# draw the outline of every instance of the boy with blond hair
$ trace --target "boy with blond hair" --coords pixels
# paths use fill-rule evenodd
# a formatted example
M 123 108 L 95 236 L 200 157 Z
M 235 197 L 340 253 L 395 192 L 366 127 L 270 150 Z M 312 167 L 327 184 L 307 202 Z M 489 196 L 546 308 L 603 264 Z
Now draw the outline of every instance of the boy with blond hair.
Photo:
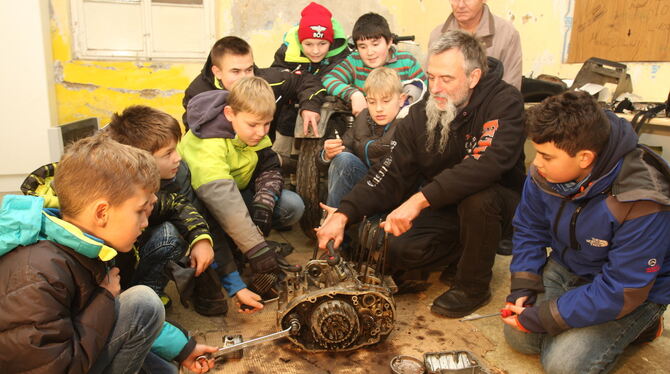
M 394 69 L 403 81 L 408 80 L 419 79 L 426 83 L 426 77 L 419 62 L 410 53 L 397 51 L 393 44 L 393 35 L 390 30 L 387 20 L 381 15 L 374 13 L 367 13 L 358 18 L 353 28 L 352 38 L 356 46 L 356 51 L 352 53 L 334 67 L 321 79 L 328 95 L 336 96 L 351 104 L 353 114 L 357 115 L 368 106 L 364 94 L 361 90 L 368 75 L 373 69 L 383 66 Z
M 417 79 L 406 83 L 407 91 L 412 93 L 410 98 L 403 90 L 403 85 L 396 71 L 387 67 L 380 67 L 373 70 L 366 80 L 363 88 L 368 106 L 357 116 L 351 129 L 347 130 L 342 139 L 329 139 L 324 142 L 324 147 L 320 154 L 319 161 L 323 164 L 329 164 L 328 173 L 328 196 L 326 204 L 335 208 L 339 207 L 340 200 L 364 177 L 370 167 L 388 154 L 391 149 L 391 143 L 398 121 L 406 115 L 410 107 L 405 105 L 405 101 L 414 102 L 422 97 L 423 85 L 422 81 Z
M 277 155 L 272 149 L 268 133 L 275 109 L 275 99 L 271 86 L 260 77 L 245 77 L 234 83 L 231 91 L 220 90 L 203 92 L 189 101 L 187 113 L 190 128 L 178 146 L 178 150 L 191 169 L 192 175 L 191 181 L 197 195 L 218 223 L 250 263 L 252 271 L 257 274 L 273 273 L 278 270 L 276 255 L 264 239 L 273 225 L 288 226 L 298 222 L 304 209 L 304 205 L 298 194 L 283 189 L 283 180 Z M 256 298 L 241 303 L 254 307 L 253 311 L 263 308 Z
M 196 362 L 196 357 L 217 348 L 197 344 L 182 331 L 164 320 L 164 310 L 157 295 L 146 286 L 135 286 L 121 293 L 119 269 L 108 265 L 118 252 L 128 252 L 148 222 L 159 183 L 159 172 L 151 155 L 141 150 L 117 143 L 103 133 L 74 143 L 64 154 L 54 182 L 61 209 L 43 209 L 43 198 L 33 196 L 5 196 L 0 214 L 0 308 L 3 312 L 0 318 L 0 371 L 45 373 L 64 372 L 135 372 L 147 365 L 162 372 L 177 372 L 177 368 L 165 360 L 180 362 L 189 369 L 200 372 L 209 370 L 214 361 Z
M 145 106 L 132 106 L 125 109 L 122 115 L 115 115 L 107 128 L 113 138 L 127 144 L 152 152 L 161 171 L 161 191 L 180 194 L 186 198 L 189 204 L 196 208 L 206 221 L 213 239 L 217 261 L 213 262 L 214 253 L 210 251 L 205 252 L 204 261 L 200 259 L 195 244 L 191 248 L 191 267 L 196 268 L 196 278 L 194 292 L 194 307 L 198 313 L 208 316 L 224 315 L 227 311 L 227 303 L 221 291 L 222 284 L 230 297 L 236 296 L 242 300 L 252 300 L 256 295 L 248 289 L 239 275 L 232 252 L 225 242 L 225 236 L 220 227 L 197 197 L 191 185 L 191 174 L 187 164 L 183 162 L 176 148 L 181 138 L 181 128 L 177 120 L 165 112 Z M 191 211 L 185 221 L 193 223 L 199 221 L 198 214 Z M 149 142 L 154 143 L 153 147 Z M 211 264 L 211 269 L 207 268 Z

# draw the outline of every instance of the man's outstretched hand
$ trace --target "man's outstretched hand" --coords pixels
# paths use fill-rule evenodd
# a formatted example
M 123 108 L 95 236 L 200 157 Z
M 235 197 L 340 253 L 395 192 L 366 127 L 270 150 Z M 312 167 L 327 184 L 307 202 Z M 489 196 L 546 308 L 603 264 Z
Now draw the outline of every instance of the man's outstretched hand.
M 332 239 L 334 242 L 334 247 L 338 249 L 343 240 L 345 227 L 348 220 L 348 217 L 342 213 L 337 213 L 335 208 L 326 205 L 320 202 L 320 207 L 326 211 L 327 215 L 320 227 L 315 229 L 318 242 L 318 247 L 325 251 L 327 243 Z
M 422 210 L 430 205 L 421 191 L 411 196 L 411 197 L 388 215 L 387 216 L 385 221 L 379 225 L 387 232 L 396 236 L 400 236 L 412 227 L 412 222 L 419 214 Z

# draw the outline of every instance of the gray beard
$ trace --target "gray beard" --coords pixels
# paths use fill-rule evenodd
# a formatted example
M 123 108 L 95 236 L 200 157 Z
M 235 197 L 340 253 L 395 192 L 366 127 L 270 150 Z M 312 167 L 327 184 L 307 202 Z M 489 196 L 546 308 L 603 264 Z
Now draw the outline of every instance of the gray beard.
M 438 153 L 444 153 L 449 138 L 450 126 L 451 123 L 457 114 L 457 108 L 449 99 L 446 109 L 443 110 L 439 108 L 437 103 L 431 94 L 426 105 L 426 113 L 427 117 L 426 128 L 427 132 L 426 149 L 429 153 L 438 145 Z M 440 134 L 439 143 L 437 144 L 435 137 L 436 131 L 435 131 L 438 126 L 440 126 Z

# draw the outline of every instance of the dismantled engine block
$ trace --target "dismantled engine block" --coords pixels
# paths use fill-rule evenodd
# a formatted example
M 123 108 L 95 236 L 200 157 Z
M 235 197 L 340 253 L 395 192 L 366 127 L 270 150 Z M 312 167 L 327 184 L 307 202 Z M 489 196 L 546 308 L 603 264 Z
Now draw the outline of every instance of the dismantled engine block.
M 317 259 L 316 250 L 312 259 L 301 269 L 290 274 L 280 283 L 277 315 L 279 328 L 285 330 L 297 321 L 301 327 L 299 333 L 287 337 L 295 344 L 310 352 L 329 351 L 347 351 L 378 343 L 386 338 L 392 331 L 395 319 L 395 304 L 392 295 L 397 289 L 390 276 L 384 276 L 384 265 L 387 248 L 387 236 L 378 226 L 378 222 L 364 221 L 359 234 L 359 243 L 346 260 L 336 254 L 330 242 L 328 257 L 324 259 Z

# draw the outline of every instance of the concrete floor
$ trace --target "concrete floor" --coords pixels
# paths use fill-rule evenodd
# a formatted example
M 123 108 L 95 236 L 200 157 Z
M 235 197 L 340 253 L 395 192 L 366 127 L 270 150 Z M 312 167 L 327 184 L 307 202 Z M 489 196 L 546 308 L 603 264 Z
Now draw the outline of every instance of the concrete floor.
M 438 274 L 431 274 L 431 288 L 421 293 L 395 297 L 397 316 L 394 330 L 387 340 L 376 346 L 351 352 L 331 353 L 305 353 L 285 339 L 245 349 L 243 358 L 239 360 L 228 360 L 219 365 L 213 372 L 257 374 L 264 373 L 390 373 L 389 362 L 395 355 L 409 355 L 423 360 L 423 353 L 456 350 L 468 350 L 480 357 L 490 373 L 542 373 L 538 357 L 524 355 L 512 351 L 505 342 L 502 333 L 502 322 L 496 318 L 467 322 L 444 318 L 430 312 L 431 301 L 447 289 L 437 280 Z M 260 312 L 250 315 L 240 314 L 231 309 L 226 317 L 202 317 L 192 310 L 183 308 L 175 298 L 175 288 L 170 284 L 168 291 L 175 301 L 167 314 L 168 318 L 178 322 L 197 335 L 199 340 L 214 345 L 220 344 L 222 335 L 239 334 L 246 340 L 278 331 L 276 324 L 276 305 L 269 304 Z M 615 370 L 615 374 L 652 373 L 668 373 L 667 365 L 670 360 L 670 312 L 666 312 L 665 333 L 653 343 L 629 348 Z M 496 312 L 503 304 L 509 289 L 509 257 L 497 256 L 492 287 L 493 300 L 477 312 L 481 314 Z M 272 232 L 270 240 L 290 242 L 295 248 L 295 252 L 287 258 L 294 263 L 304 263 L 311 255 L 314 245 L 296 228 L 289 232 L 282 233 Z
M 467 322 L 444 318 L 430 312 L 431 301 L 447 289 L 437 278 L 438 274 L 431 274 L 431 286 L 427 291 L 416 294 L 401 295 L 395 298 L 397 317 L 394 330 L 387 340 L 376 346 L 351 352 L 331 353 L 305 353 L 286 340 L 273 342 L 245 349 L 243 359 L 225 361 L 214 369 L 212 373 L 236 373 L 253 374 L 276 373 L 307 373 L 314 374 L 337 373 L 390 373 L 389 362 L 395 355 L 409 355 L 421 359 L 424 353 L 457 350 L 469 350 L 479 357 L 491 374 L 543 373 L 538 357 L 520 354 L 510 349 L 503 339 L 502 322 L 496 318 Z M 179 303 L 174 286 L 171 282 L 166 291 L 173 299 L 173 306 L 168 310 L 167 318 L 179 323 L 196 335 L 199 341 L 218 346 L 223 335 L 240 334 L 247 340 L 279 331 L 276 325 L 276 304 L 269 304 L 260 312 L 250 315 L 236 313 L 229 301 L 230 311 L 226 317 L 205 317 L 198 314 L 192 309 L 186 309 Z M 670 371 L 667 367 L 670 362 L 670 310 L 665 313 L 665 331 L 662 336 L 651 343 L 628 348 L 615 369 L 615 374 L 666 373 Z M 494 268 L 494 277 L 492 285 L 493 300 L 476 312 L 482 314 L 496 312 L 503 304 L 509 289 L 509 262 L 511 257 L 497 256 Z M 292 262 L 303 264 L 311 257 L 314 246 L 296 226 L 292 231 L 281 233 L 273 231 L 269 239 L 291 243 L 295 248 L 294 253 L 287 258 Z M 6 193 L 0 193 L 0 200 Z

